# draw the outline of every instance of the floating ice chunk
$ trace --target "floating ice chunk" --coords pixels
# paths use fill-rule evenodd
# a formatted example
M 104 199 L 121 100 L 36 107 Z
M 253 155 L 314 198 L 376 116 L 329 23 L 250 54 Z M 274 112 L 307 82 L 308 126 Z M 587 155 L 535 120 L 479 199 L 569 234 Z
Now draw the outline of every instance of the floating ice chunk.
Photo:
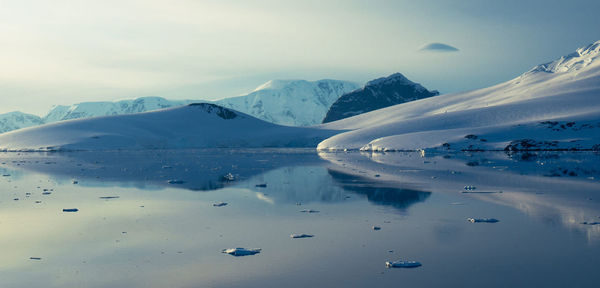
M 236 248 L 231 248 L 229 249 L 224 249 L 223 248 L 222 253 L 226 253 L 237 257 L 239 256 L 243 256 L 252 255 L 260 253 L 262 249 L 256 249 Z
M 76 208 L 67 208 L 62 210 L 64 212 L 76 212 L 80 211 Z
M 224 202 L 220 202 L 218 203 L 214 203 L 213 206 L 216 207 L 220 207 L 225 206 L 229 203 Z
M 305 210 L 301 210 L 300 212 L 305 213 L 318 213 L 321 211 L 310 209 L 303 209 Z
M 386 263 L 386 267 L 389 268 L 414 268 L 422 266 L 423 265 L 419 262 L 415 261 L 402 261 L 398 260 L 400 261 L 387 261 Z
M 167 183 L 170 184 L 182 184 L 186 182 L 182 180 L 172 179 L 173 180 L 168 180 Z
M 472 223 L 495 223 L 499 222 L 499 220 L 494 218 L 467 218 L 468 221 Z
M 293 238 L 309 238 L 314 237 L 314 235 L 308 234 L 291 234 L 290 237 Z
M 378 231 L 376 230 L 381 230 L 381 227 L 377 226 L 372 226 L 372 229 Z
M 235 176 L 233 175 L 234 174 L 228 173 L 224 175 L 223 174 L 222 179 L 224 181 L 235 181 Z

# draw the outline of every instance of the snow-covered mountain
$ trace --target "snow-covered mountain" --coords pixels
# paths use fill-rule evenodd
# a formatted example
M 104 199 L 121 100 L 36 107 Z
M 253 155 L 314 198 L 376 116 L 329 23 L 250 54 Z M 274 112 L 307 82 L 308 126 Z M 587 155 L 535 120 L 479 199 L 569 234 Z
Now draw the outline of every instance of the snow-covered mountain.
M 332 104 L 342 95 L 359 88 L 358 84 L 352 82 L 336 80 L 320 80 L 316 81 L 296 80 L 272 80 L 260 86 L 252 92 L 247 95 L 219 100 L 213 103 L 249 114 L 266 121 L 283 125 L 296 126 L 309 126 L 319 124 L 322 120 Z
M 569 55 L 539 66 L 510 81 L 487 88 L 464 93 L 442 95 L 390 107 L 323 125 L 331 129 L 347 129 L 352 130 L 332 137 L 320 143 L 318 149 L 326 150 L 349 149 L 360 149 L 368 151 L 413 150 L 433 148 L 437 150 L 524 150 L 547 149 L 553 150 L 574 149 L 600 149 L 600 40 Z
M 75 104 L 68 106 L 59 105 L 52 108 L 47 115 L 43 117 L 44 123 L 50 123 L 65 120 L 86 118 L 103 116 L 129 114 L 150 111 L 167 108 L 186 105 L 195 102 L 190 100 L 169 100 L 159 97 L 142 97 L 131 100 L 125 100 L 114 102 L 86 102 Z
M 438 91 L 430 91 L 421 85 L 408 80 L 405 76 L 400 73 L 396 73 L 389 76 L 376 79 L 369 82 L 362 88 L 343 95 L 332 104 L 322 122 L 326 123 L 350 117 L 371 111 L 407 102 L 439 95 Z
M 293 127 L 276 125 L 230 109 L 207 103 L 198 103 L 185 106 L 142 113 L 108 116 L 57 122 L 0 134 L 0 150 L 15 151 L 50 151 L 89 150 L 131 150 L 154 149 L 172 149 L 230 147 L 314 147 L 321 141 L 338 132 L 317 128 Z
M 2 133 L 27 127 L 35 126 L 43 124 L 43 120 L 38 116 L 15 111 L 16 112 L 12 112 L 0 114 L 0 133 Z

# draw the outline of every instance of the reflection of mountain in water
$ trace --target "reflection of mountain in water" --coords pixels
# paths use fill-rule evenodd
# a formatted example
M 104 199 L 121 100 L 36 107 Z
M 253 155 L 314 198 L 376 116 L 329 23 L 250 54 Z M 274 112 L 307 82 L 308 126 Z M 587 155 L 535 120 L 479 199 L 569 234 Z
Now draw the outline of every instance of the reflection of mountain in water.
M 391 206 L 398 209 L 405 209 L 416 203 L 425 201 L 432 193 L 423 191 L 394 187 L 391 183 L 381 182 L 376 182 L 367 178 L 344 173 L 334 170 L 328 169 L 328 173 L 332 176 L 336 183 L 344 189 L 367 197 L 368 201 L 378 205 Z
M 19 157 L 19 168 L 40 172 L 57 177 L 57 181 L 69 181 L 76 178 L 82 186 L 98 186 L 115 185 L 123 187 L 131 186 L 144 189 L 165 187 L 204 191 L 218 189 L 235 184 L 265 172 L 285 166 L 296 165 L 308 165 L 321 162 L 316 153 L 306 150 L 299 149 L 288 151 L 284 149 L 275 150 L 261 149 L 263 150 L 200 149 L 198 150 L 167 150 L 95 152 L 39 153 L 4 154 L 0 156 L 8 164 L 12 164 L 11 157 Z M 230 172 L 233 176 L 235 181 L 230 181 L 222 177 Z M 15 165 L 9 165 L 16 169 Z

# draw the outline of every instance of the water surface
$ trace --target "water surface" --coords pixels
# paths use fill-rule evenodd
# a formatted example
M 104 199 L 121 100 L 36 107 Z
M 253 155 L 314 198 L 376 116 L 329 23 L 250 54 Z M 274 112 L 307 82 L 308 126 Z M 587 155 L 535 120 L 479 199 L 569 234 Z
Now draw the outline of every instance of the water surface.
M 0 155 L 0 246 L 0 287 L 382 287 L 397 286 L 432 287 L 436 286 L 485 287 L 594 287 L 600 285 L 596 275 L 600 261 L 600 225 L 585 225 L 600 221 L 599 155 L 592 153 L 539 153 L 521 154 L 489 153 L 438 155 L 422 155 L 415 153 L 370 154 L 352 153 L 317 153 L 310 150 L 212 150 L 75 153 L 6 153 Z M 424 266 L 413 269 L 386 269 L 385 262 L 399 259 L 420 261 Z M 263 248 L 262 253 L 253 256 L 235 257 L 220 252 L 223 248 Z M 469 223 L 468 217 L 499 219 L 499 223 Z M 291 239 L 293 233 L 313 234 L 313 238 Z M 234 182 L 224 178 L 229 172 L 234 176 Z M 227 202 L 225 207 L 213 207 L 218 202 Z M 311 209 L 319 213 L 304 213 L 299 211 Z M 474 186 L 475 190 L 465 190 L 464 186 Z M 78 212 L 62 212 L 75 207 Z

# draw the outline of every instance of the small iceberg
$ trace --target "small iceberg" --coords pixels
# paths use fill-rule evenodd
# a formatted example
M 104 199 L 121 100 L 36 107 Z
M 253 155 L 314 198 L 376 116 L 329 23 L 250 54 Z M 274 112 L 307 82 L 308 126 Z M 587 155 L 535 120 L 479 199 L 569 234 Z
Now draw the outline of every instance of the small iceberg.
M 220 202 L 218 203 L 211 204 L 215 207 L 220 207 L 228 205 L 228 203 L 224 202 Z
M 422 266 L 423 265 L 419 262 L 415 261 L 402 261 L 398 260 L 400 261 L 387 261 L 386 263 L 386 267 L 389 268 L 414 268 Z
M 468 221 L 472 223 L 495 223 L 499 222 L 499 220 L 494 218 L 467 218 Z
M 291 234 L 290 237 L 295 239 L 300 238 L 310 238 L 314 237 L 314 235 L 308 234 Z
M 223 174 L 222 179 L 224 181 L 235 181 L 235 176 L 233 175 L 234 174 L 228 173 L 224 175 Z
M 241 256 L 245 256 L 252 255 L 260 253 L 262 249 L 256 249 L 236 248 L 231 248 L 229 249 L 223 249 L 222 252 L 223 253 L 229 254 L 237 257 Z

